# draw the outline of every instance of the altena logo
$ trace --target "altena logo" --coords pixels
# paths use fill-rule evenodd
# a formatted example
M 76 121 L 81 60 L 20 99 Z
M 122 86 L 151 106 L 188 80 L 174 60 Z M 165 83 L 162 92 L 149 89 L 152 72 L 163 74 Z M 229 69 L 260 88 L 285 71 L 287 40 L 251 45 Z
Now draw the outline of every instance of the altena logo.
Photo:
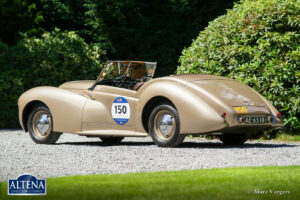
M 44 179 L 38 180 L 35 176 L 28 174 L 22 174 L 24 175 L 20 175 L 16 180 L 9 180 L 8 183 L 8 195 L 46 195 L 46 180 Z

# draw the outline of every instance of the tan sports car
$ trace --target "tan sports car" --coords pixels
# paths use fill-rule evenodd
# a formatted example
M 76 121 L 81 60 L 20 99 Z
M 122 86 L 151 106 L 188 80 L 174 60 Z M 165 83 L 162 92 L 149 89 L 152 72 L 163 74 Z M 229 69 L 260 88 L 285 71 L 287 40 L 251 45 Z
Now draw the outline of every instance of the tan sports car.
M 71 133 L 91 137 L 100 137 L 103 142 L 110 143 L 118 143 L 125 137 L 144 137 L 150 135 L 154 143 L 162 147 L 174 147 L 180 145 L 187 134 L 217 135 L 223 143 L 232 145 L 243 144 L 253 133 L 271 129 L 276 129 L 282 126 L 282 118 L 280 113 L 261 95 L 249 87 L 237 81 L 224 77 L 198 74 L 186 75 L 174 75 L 153 79 L 156 63 L 152 62 L 130 61 L 108 61 L 96 80 L 74 81 L 65 83 L 58 87 L 36 87 L 22 94 L 18 101 L 20 122 L 24 130 L 29 133 L 34 142 L 45 144 L 55 143 L 63 132 Z

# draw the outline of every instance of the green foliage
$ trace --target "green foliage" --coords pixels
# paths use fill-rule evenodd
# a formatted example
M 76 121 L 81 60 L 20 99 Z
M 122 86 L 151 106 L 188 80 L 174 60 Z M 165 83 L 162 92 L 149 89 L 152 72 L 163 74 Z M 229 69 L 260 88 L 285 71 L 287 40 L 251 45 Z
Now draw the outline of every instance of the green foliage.
M 38 6 L 46 22 L 41 24 L 42 28 L 50 31 L 56 28 L 63 30 L 73 31 L 81 37 L 84 38 L 87 43 L 93 43 L 102 49 L 108 50 L 112 49 L 111 45 L 107 38 L 107 34 L 104 29 L 104 25 L 103 21 L 97 14 L 96 9 L 96 5 L 97 1 L 89 0 L 40 0 Z
M 37 11 L 37 6 L 34 0 L 0 0 L 0 38 L 6 43 L 10 45 L 16 44 L 21 38 L 20 32 L 27 32 L 31 34 L 36 34 L 42 31 L 38 26 L 43 21 L 43 17 L 40 11 Z
M 31 38 L 25 37 L 24 46 L 28 51 L 27 59 L 31 61 L 30 66 L 25 73 L 30 73 L 30 77 L 25 80 L 26 84 L 26 88 L 39 85 L 57 85 L 69 80 L 95 79 L 100 70 L 103 60 L 105 60 L 105 52 L 97 46 L 90 44 L 91 45 L 86 44 L 84 40 L 72 31 L 66 32 L 61 32 L 58 30 L 53 31 L 55 32 L 42 34 L 42 38 Z
M 183 51 L 183 55 L 179 58 L 180 64 L 177 70 L 177 74 L 184 73 L 203 73 L 227 76 L 238 80 L 252 87 L 268 99 L 276 107 L 281 111 L 284 117 L 284 128 L 281 130 L 294 134 L 300 133 L 300 60 L 300 2 L 297 0 L 259 0 L 255 1 L 247 0 L 243 0 L 232 8 L 227 14 L 220 17 L 211 22 L 207 28 L 201 32 L 191 46 Z
M 29 37 L 25 36 L 24 40 L 15 46 L 9 47 L 0 42 L 0 63 L 1 67 L 0 80 L 0 93 L 2 96 L 0 99 L 0 127 L 18 127 L 18 123 L 17 100 L 23 92 L 33 87 L 44 85 L 57 86 L 66 81 L 74 80 L 95 79 L 100 70 L 104 60 L 106 61 L 105 52 L 97 46 L 92 44 L 88 45 L 83 39 L 73 32 L 55 30 L 53 32 L 43 34 L 41 38 Z
M 143 0 L 133 0 L 129 1 L 119 0 L 104 0 L 100 1 L 95 1 L 97 19 L 102 19 L 103 24 L 114 51 L 110 55 L 110 57 L 118 59 L 146 60 L 151 61 L 158 61 L 158 67 L 156 72 L 156 76 L 171 75 L 176 69 L 178 59 L 184 46 L 188 45 L 192 42 L 192 38 L 196 37 L 198 31 L 204 28 L 210 20 L 224 13 L 227 8 L 232 8 L 234 0 L 225 1 L 221 0 L 170 0 L 166 1 L 156 0 L 149 1 Z
M 57 28 L 63 31 L 73 31 L 85 40 L 88 44 L 92 43 L 102 49 L 107 50 L 110 59 L 124 59 L 141 60 L 158 61 L 159 65 L 156 76 L 168 75 L 172 73 L 176 70 L 177 60 L 184 46 L 189 45 L 198 32 L 207 25 L 208 21 L 224 13 L 226 9 L 232 7 L 234 0 L 170 0 L 166 1 L 154 0 L 150 1 L 142 0 L 134 0 L 130 1 L 118 0 L 105 0 L 101 1 L 91 0 L 42 0 L 38 1 L 32 0 L 0 0 L 0 27 L 0 38 L 5 44 L 13 45 L 22 39 L 20 33 L 26 33 L 29 37 L 34 36 L 39 37 L 45 32 L 50 32 Z

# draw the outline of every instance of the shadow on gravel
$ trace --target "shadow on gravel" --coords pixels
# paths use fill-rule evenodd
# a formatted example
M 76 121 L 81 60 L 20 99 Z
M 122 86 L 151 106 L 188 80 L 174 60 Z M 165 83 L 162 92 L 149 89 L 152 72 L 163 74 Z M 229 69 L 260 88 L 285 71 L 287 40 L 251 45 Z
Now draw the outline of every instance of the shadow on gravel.
M 243 145 L 238 146 L 232 145 L 225 145 L 220 142 L 221 143 L 207 142 L 184 142 L 183 144 L 175 148 L 201 148 L 199 149 L 208 148 L 216 149 L 237 148 L 243 149 L 250 148 L 275 148 L 292 147 L 296 147 L 299 145 L 285 144 L 272 144 L 252 143 L 247 143 Z M 95 146 L 154 146 L 154 142 L 131 142 L 127 141 L 116 144 L 105 144 L 100 141 L 101 142 L 94 141 L 90 141 L 92 142 L 71 142 L 57 143 L 54 145 L 73 145 L 78 146 L 76 145 Z
M 154 145 L 154 143 L 150 142 L 123 142 L 116 144 L 112 144 L 102 143 L 100 140 L 99 142 L 95 141 L 90 141 L 92 142 L 71 142 L 57 143 L 54 145 L 77 145 L 94 146 L 147 146 Z
M 253 143 L 246 143 L 243 145 L 225 145 L 221 143 L 202 142 L 198 143 L 192 142 L 184 142 L 183 144 L 178 147 L 179 148 L 216 148 L 220 149 L 233 148 L 238 148 L 242 149 L 251 148 L 274 148 L 293 147 L 297 147 L 297 145 L 287 144 L 271 144 Z

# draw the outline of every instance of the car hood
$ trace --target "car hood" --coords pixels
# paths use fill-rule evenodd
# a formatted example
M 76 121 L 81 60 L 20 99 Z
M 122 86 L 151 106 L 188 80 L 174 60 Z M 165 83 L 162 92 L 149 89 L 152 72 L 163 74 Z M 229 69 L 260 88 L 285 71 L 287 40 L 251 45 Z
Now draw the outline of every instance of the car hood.
M 84 80 L 80 81 L 76 81 L 66 82 L 60 85 L 59 88 L 70 90 L 85 90 L 91 87 L 95 82 L 95 80 Z
M 186 85 L 194 88 L 201 93 L 199 95 L 206 95 L 213 100 L 217 99 L 221 101 L 230 106 L 251 106 L 260 107 L 265 106 L 263 99 L 252 89 L 246 85 L 232 79 L 225 78 L 227 79 L 208 79 L 189 81 Z

